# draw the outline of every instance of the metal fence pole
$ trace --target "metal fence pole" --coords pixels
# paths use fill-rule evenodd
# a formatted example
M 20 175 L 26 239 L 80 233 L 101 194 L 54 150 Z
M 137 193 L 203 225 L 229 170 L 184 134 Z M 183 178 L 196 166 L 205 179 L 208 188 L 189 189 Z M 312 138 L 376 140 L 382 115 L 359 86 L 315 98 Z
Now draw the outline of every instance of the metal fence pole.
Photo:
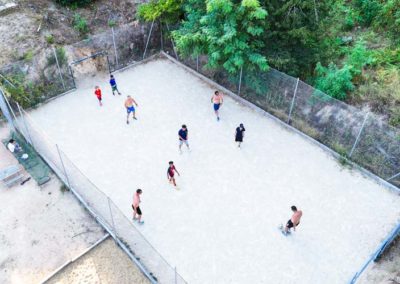
M 55 58 L 56 63 L 58 70 L 59 74 L 64 90 L 66 90 L 66 88 L 63 77 L 61 71 L 61 70 L 58 59 L 55 48 L 53 46 L 53 51 Z
M 163 35 L 162 28 L 162 23 L 161 21 L 159 22 L 160 28 L 160 32 L 161 38 L 159 39 L 161 39 L 160 43 L 161 45 L 160 47 L 161 51 L 164 51 Z
M 26 123 L 25 118 L 23 114 L 22 109 L 18 103 L 17 102 L 17 106 L 25 128 L 26 129 L 27 137 L 26 137 L 29 143 L 34 147 L 34 145 L 31 138 L 29 130 Z
M 116 69 L 118 69 L 119 65 L 117 50 L 115 40 L 115 36 L 114 29 L 115 28 L 111 27 L 112 33 L 112 37 L 114 50 L 116 63 Z
M 6 103 L 8 106 L 8 107 L 12 114 L 15 122 L 16 123 L 18 122 L 14 111 L 9 102 L 3 90 L 1 90 L 3 94 L 3 97 L 6 102 Z M 15 126 L 14 122 L 13 125 Z
M 112 72 L 110 62 L 110 61 L 107 53 L 106 56 L 107 62 L 109 73 L 110 75 Z
M 15 126 L 8 107 L 5 98 L 5 96 L 1 88 L 0 89 L 0 108 L 7 121 L 10 128 L 10 129 L 14 131 L 15 130 Z
M 197 54 L 196 63 L 196 69 L 198 73 L 199 70 L 199 57 Z
M 171 36 L 171 41 L 173 48 L 174 53 L 177 60 L 179 60 L 179 58 L 177 54 L 174 42 Z M 168 32 L 170 32 L 169 26 L 167 22 L 166 24 Z
M 76 84 L 73 73 L 72 67 L 73 66 L 69 65 L 69 70 L 73 83 L 74 88 L 76 89 Z
M 148 46 L 152 32 L 154 23 L 155 20 L 152 21 L 154 22 L 152 22 L 148 38 L 147 39 L 147 40 L 144 53 L 143 54 L 143 58 L 144 60 L 147 50 Z
M 175 266 L 174 270 L 175 274 L 175 284 L 177 284 L 177 269 Z
M 240 73 L 238 87 L 238 95 L 240 95 L 241 90 L 242 76 L 243 65 L 240 70 Z
M 360 137 L 362 133 L 366 122 L 368 118 L 368 112 L 365 117 L 360 130 L 355 141 L 351 150 L 349 154 L 349 158 L 351 157 L 359 141 Z
M 68 175 L 65 168 L 61 154 L 61 152 L 59 148 L 58 144 L 56 144 L 56 147 L 59 157 L 63 170 L 64 174 L 65 175 L 68 187 L 71 189 L 71 186 Z
M 111 208 L 111 203 L 109 202 L 111 202 L 109 197 L 107 197 L 108 204 L 111 218 L 113 229 L 115 235 L 117 238 L 117 234 L 118 235 L 116 231 L 115 226 L 114 220 Z
M 386 180 L 389 181 L 393 179 L 395 179 L 395 178 L 400 176 L 400 172 L 394 175 L 388 179 Z
M 287 123 L 290 124 L 292 112 L 293 110 L 296 96 L 299 82 L 299 78 L 297 78 L 296 84 L 292 100 L 289 112 Z

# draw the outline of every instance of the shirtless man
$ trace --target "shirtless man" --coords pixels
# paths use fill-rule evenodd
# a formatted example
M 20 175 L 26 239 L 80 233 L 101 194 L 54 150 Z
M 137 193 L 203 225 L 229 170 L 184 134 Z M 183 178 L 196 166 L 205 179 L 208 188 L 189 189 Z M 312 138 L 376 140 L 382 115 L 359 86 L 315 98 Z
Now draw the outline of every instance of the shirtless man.
M 214 95 L 212 96 L 211 101 L 213 103 L 213 107 L 216 115 L 217 117 L 217 121 L 221 120 L 220 119 L 219 114 L 219 109 L 223 103 L 223 95 L 218 92 L 220 91 L 215 91 Z
M 292 227 L 295 232 L 297 226 L 299 225 L 301 217 L 302 217 L 302 211 L 297 209 L 296 206 L 291 206 L 291 210 L 293 211 L 293 215 L 292 215 L 291 219 L 289 219 L 285 227 L 284 232 L 287 235 Z
M 137 108 L 138 105 L 134 99 L 129 95 L 128 95 L 126 100 L 125 101 L 125 107 L 127 110 L 127 119 L 126 123 L 129 124 L 129 115 L 132 111 L 133 117 L 134 120 L 138 119 L 135 116 L 135 109 L 133 105 L 134 104 L 135 104 Z
M 132 206 L 133 212 L 133 221 L 137 220 L 139 224 L 143 224 L 144 222 L 145 221 L 141 221 L 142 213 L 142 212 L 139 206 L 141 201 L 140 198 L 141 193 L 142 195 L 142 191 L 141 189 L 137 189 L 135 194 L 134 194 Z M 136 219 L 136 214 L 139 217 L 137 218 Z

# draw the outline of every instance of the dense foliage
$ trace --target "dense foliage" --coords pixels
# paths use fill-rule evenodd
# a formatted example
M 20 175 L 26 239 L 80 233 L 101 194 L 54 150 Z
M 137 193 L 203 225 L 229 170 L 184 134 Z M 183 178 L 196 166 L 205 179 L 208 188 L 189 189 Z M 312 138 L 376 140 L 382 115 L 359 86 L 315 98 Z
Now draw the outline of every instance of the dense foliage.
M 357 0 L 353 1 L 339 0 L 320 1 L 316 0 L 187 0 L 174 1 L 170 0 L 153 0 L 148 4 L 143 4 L 139 10 L 142 19 L 167 21 L 176 27 L 173 35 L 180 53 L 184 56 L 201 54 L 208 55 L 210 67 L 223 66 L 229 73 L 235 73 L 242 66 L 251 70 L 265 70 L 269 65 L 281 71 L 308 82 L 335 98 L 355 104 L 367 104 L 372 110 L 386 115 L 392 125 L 400 125 L 400 59 L 400 0 Z

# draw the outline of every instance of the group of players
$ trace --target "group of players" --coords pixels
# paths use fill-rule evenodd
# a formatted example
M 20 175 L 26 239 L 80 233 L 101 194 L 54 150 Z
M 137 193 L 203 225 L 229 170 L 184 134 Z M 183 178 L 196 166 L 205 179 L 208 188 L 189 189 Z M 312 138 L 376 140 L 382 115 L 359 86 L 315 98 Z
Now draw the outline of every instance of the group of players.
M 287 235 L 293 227 L 294 231 L 299 224 L 302 216 L 302 211 L 297 209 L 296 206 L 290 206 L 293 213 L 292 217 L 289 219 L 285 226 L 281 225 L 280 228 L 283 234 Z M 141 220 L 142 214 L 140 206 L 140 196 L 142 193 L 142 189 L 137 189 L 134 195 L 132 206 L 133 212 L 133 220 L 138 221 L 139 225 L 145 222 Z M 218 122 L 220 119 L 219 111 L 224 101 L 223 96 L 219 91 L 215 91 L 211 98 L 211 102 L 213 105 L 214 112 Z M 137 103 L 129 94 L 124 103 L 127 113 L 126 123 L 129 124 L 129 117 L 131 113 L 134 120 L 137 120 L 135 113 L 135 106 L 138 107 Z M 182 125 L 182 126 L 178 133 L 179 143 L 179 150 L 182 154 L 182 146 L 184 143 L 190 152 L 190 149 L 188 140 L 189 138 L 187 125 Z M 167 171 L 167 177 L 170 183 L 171 183 L 176 187 L 175 173 L 180 176 L 179 172 L 176 168 L 173 161 L 170 161 Z M 235 135 L 235 141 L 240 149 L 243 140 L 245 129 L 242 123 L 236 128 Z M 112 93 L 115 97 L 115 91 L 118 95 L 122 95 L 118 89 L 116 81 L 113 75 L 110 75 L 110 79 L 109 81 L 112 91 Z M 96 85 L 94 93 L 98 100 L 100 106 L 102 106 L 102 93 L 100 88 Z

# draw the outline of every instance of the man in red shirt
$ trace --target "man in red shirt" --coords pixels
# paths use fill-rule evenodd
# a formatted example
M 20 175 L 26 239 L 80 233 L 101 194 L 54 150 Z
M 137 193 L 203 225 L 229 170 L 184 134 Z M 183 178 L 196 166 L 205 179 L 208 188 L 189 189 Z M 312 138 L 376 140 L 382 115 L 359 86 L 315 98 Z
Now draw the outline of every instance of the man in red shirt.
M 174 176 L 176 171 L 179 177 L 180 175 L 178 171 L 175 167 L 172 160 L 171 162 L 170 160 L 169 165 L 167 172 L 167 177 L 169 181 L 173 183 L 173 184 L 176 188 L 176 182 Z
M 102 96 L 101 91 L 99 87 L 100 86 L 96 86 L 95 88 L 95 92 L 94 92 L 99 102 L 99 105 L 102 106 Z

